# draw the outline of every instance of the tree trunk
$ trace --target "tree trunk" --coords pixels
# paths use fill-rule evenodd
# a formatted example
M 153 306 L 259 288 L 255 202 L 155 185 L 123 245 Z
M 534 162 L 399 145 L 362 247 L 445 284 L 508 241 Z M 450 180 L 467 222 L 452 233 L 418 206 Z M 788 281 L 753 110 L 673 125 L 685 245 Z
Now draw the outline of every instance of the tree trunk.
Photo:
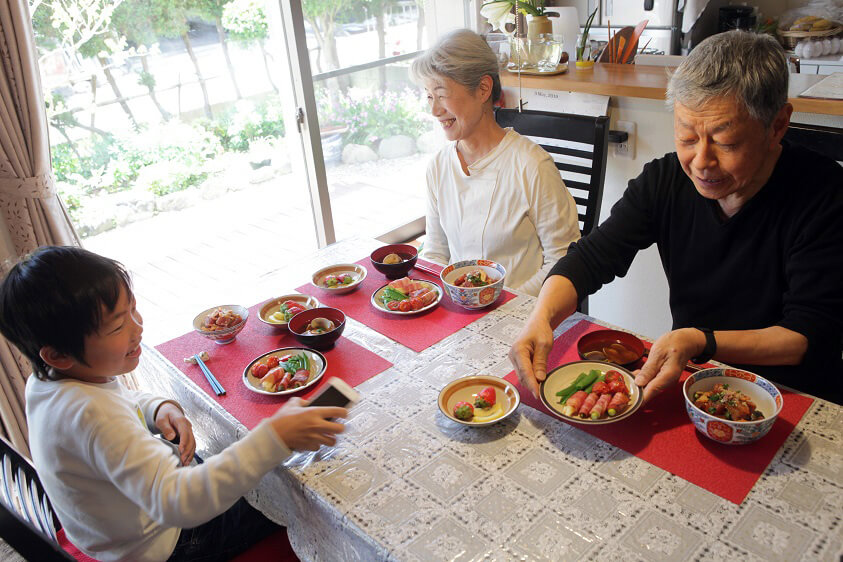
M 229 53 L 225 31 L 222 24 L 221 17 L 217 16 L 215 20 L 216 27 L 219 40 L 228 69 L 235 92 L 237 100 L 243 99 L 238 86 L 234 68 Z
M 138 129 L 138 124 L 129 107 L 128 104 L 121 93 L 118 85 L 106 61 L 103 57 L 99 56 L 97 58 L 110 85 L 120 105 L 129 118 L 134 128 Z
M 161 114 L 164 121 L 168 121 L 172 118 L 172 114 L 165 110 L 157 98 L 154 85 L 150 84 L 147 84 L 150 99 L 151 99 Z M 151 75 L 149 67 L 147 54 L 140 57 L 144 74 L 145 73 Z
M 377 7 L 375 14 L 376 27 L 378 38 L 378 53 L 379 59 L 385 58 L 386 54 L 385 12 L 385 6 L 381 2 Z M 383 65 L 379 67 L 379 86 L 381 91 L 385 91 L 387 86 L 386 73 L 386 67 Z
M 269 61 L 269 55 L 265 47 L 265 42 L 262 38 L 260 41 L 259 39 L 259 44 L 263 59 L 264 65 L 268 80 L 271 86 L 276 93 L 280 93 L 278 87 L 274 82 L 272 76 L 271 69 Z
M 193 64 L 198 81 L 202 92 L 204 103 L 204 109 L 206 117 L 213 120 L 213 114 L 211 108 L 206 84 L 201 72 L 196 56 L 194 52 L 187 32 L 184 32 L 181 36 L 185 45 L 188 54 Z M 186 24 L 184 28 L 188 28 Z
M 323 38 L 322 45 L 322 52 L 325 56 L 325 60 L 328 71 L 340 68 L 335 32 L 335 21 L 333 16 L 325 16 L 319 19 L 322 24 L 321 28 Z M 339 90 L 343 91 L 347 90 L 349 83 L 349 75 L 343 75 L 336 78 Z
M 417 50 L 421 50 L 422 48 L 423 35 L 425 26 L 425 12 L 423 3 L 417 3 L 418 8 L 417 31 Z
M 97 86 L 97 75 L 92 73 L 91 78 L 91 89 L 92 97 L 90 121 L 90 125 L 92 128 L 95 127 L 96 110 Z M 93 131 L 91 135 L 93 138 Z

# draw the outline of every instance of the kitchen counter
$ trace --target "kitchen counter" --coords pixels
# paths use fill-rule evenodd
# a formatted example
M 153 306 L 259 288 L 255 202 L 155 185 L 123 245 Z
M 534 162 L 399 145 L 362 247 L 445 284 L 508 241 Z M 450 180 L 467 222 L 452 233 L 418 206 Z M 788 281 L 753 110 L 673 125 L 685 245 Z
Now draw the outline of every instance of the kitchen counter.
M 593 70 L 577 71 L 571 62 L 568 73 L 552 76 L 523 75 L 521 81 L 521 86 L 525 88 L 579 92 L 613 96 L 663 100 L 671 68 L 656 66 L 625 65 L 600 63 L 595 65 Z M 798 94 L 824 78 L 824 76 L 800 74 L 790 74 L 789 100 L 796 112 L 843 116 L 843 101 L 837 100 L 798 98 Z M 502 86 L 518 87 L 518 75 L 504 70 L 501 75 Z

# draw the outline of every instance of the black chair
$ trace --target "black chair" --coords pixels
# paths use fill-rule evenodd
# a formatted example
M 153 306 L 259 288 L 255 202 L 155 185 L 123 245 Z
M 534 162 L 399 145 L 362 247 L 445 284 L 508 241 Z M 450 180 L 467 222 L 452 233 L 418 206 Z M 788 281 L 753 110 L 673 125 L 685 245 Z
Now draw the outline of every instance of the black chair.
M 51 562 L 56 561 L 73 561 L 74 559 L 59 546 L 56 535 L 57 521 L 48 498 L 43 488 L 33 465 L 15 450 L 13 446 L 4 439 L 0 437 L 0 505 L 0 537 L 27 560 Z
M 608 150 L 609 119 L 606 115 L 597 117 L 539 111 L 510 109 L 496 109 L 496 122 L 503 127 L 512 127 L 515 131 L 537 143 L 553 157 L 557 168 L 577 205 L 581 235 L 586 236 L 598 224 L 602 202 Z M 587 314 L 587 299 L 583 299 L 578 309 Z
M 843 162 L 843 129 L 834 128 L 814 125 L 808 125 L 796 123 L 791 123 L 784 137 L 784 139 L 795 145 L 799 145 L 824 155 L 838 162 Z

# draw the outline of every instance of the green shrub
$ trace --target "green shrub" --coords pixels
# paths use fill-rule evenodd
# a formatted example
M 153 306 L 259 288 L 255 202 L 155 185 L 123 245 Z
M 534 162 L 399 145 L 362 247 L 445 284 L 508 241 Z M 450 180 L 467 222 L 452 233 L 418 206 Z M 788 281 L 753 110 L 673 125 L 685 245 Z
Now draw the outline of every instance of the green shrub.
M 377 92 L 370 92 L 351 89 L 346 95 L 340 97 L 336 108 L 324 107 L 320 112 L 320 120 L 325 113 L 330 122 L 341 123 L 348 127 L 345 140 L 348 143 L 374 145 L 384 138 L 395 135 L 406 135 L 414 137 L 431 128 L 424 116 L 424 106 L 417 92 L 412 90 Z
M 200 125 L 217 137 L 225 150 L 244 152 L 248 150 L 251 142 L 258 139 L 284 137 L 285 129 L 280 100 L 275 97 L 271 97 L 261 102 L 256 103 L 250 100 L 241 100 L 237 102 L 232 110 L 216 121 L 203 121 Z

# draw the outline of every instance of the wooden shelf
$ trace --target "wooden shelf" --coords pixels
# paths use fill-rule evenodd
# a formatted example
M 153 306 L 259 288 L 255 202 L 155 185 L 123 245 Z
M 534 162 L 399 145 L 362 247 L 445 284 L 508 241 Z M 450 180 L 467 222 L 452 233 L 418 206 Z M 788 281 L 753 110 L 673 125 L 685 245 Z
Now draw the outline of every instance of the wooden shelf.
M 522 76 L 521 86 L 525 88 L 580 92 L 612 96 L 663 100 L 669 76 L 673 69 L 669 67 L 626 65 L 598 63 L 590 71 L 577 71 L 571 63 L 567 73 L 554 76 Z M 836 100 L 798 98 L 798 94 L 825 77 L 814 75 L 791 74 L 789 93 L 789 100 L 796 112 L 814 113 L 843 116 L 843 102 Z M 518 87 L 518 75 L 503 70 L 500 80 L 504 86 Z

